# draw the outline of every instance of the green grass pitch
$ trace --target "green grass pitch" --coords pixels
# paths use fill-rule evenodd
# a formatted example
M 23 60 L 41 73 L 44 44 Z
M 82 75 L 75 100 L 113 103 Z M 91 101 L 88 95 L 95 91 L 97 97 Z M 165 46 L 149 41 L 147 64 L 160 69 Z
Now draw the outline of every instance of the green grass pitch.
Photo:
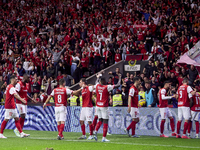
M 108 150 L 131 150 L 135 149 L 148 150 L 170 150 L 177 149 L 175 150 L 192 149 L 200 149 L 200 139 L 177 139 L 173 137 L 167 138 L 154 137 L 146 136 L 142 136 L 139 138 L 131 138 L 126 135 L 108 135 L 107 138 L 111 142 L 103 143 L 101 142 L 102 134 L 98 134 L 98 141 L 92 140 L 91 141 L 85 140 L 78 140 L 82 133 L 72 133 L 64 132 L 63 134 L 65 138 L 64 140 L 58 140 L 56 139 L 58 132 L 42 131 L 24 131 L 32 135 L 27 138 L 19 138 L 15 136 L 13 130 L 5 130 L 4 133 L 5 136 L 9 138 L 5 139 L 0 139 L 0 150 L 46 150 L 46 148 L 52 148 L 55 150 Z

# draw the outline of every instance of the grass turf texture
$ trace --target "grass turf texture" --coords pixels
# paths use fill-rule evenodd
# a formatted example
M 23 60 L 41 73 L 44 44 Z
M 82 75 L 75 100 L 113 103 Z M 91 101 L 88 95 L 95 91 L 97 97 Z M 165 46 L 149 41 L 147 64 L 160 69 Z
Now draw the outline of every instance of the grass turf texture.
M 107 149 L 112 150 L 125 150 L 129 149 L 154 150 L 170 150 L 174 149 L 178 150 L 187 149 L 200 149 L 200 139 L 177 139 L 173 137 L 167 138 L 154 137 L 146 136 L 142 136 L 139 138 L 131 138 L 126 135 L 108 135 L 107 138 L 111 142 L 103 143 L 101 142 L 102 134 L 98 134 L 98 141 L 92 140 L 78 140 L 82 133 L 72 133 L 64 132 L 63 134 L 65 139 L 60 141 L 56 139 L 58 132 L 42 131 L 26 131 L 24 132 L 32 135 L 27 138 L 20 138 L 15 136 L 13 130 L 5 130 L 4 135 L 8 139 L 0 139 L 0 150 L 46 150 L 47 147 L 50 148 L 52 147 L 55 150 L 64 150 L 68 149 L 73 150 L 75 149 L 80 150 L 107 150 Z M 88 138 L 88 133 L 87 136 Z

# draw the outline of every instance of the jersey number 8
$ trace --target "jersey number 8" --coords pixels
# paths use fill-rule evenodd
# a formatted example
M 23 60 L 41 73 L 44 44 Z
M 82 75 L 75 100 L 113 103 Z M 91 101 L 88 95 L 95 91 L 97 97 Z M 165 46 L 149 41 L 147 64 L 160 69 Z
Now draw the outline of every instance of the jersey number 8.
M 58 95 L 58 103 L 61 103 L 62 102 L 61 95 Z

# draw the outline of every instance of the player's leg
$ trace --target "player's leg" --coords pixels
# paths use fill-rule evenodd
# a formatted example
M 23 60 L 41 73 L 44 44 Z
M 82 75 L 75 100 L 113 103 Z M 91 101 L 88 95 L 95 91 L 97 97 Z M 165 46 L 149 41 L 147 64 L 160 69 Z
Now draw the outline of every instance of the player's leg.
M 99 121 L 96 126 L 95 128 L 95 132 L 97 132 L 101 126 L 103 122 L 102 113 L 101 109 L 99 108 L 101 107 L 98 107 L 96 108 L 97 112 L 97 116 L 98 114 Z
M 176 138 L 181 138 L 180 133 L 181 124 L 183 115 L 182 108 L 183 107 L 178 107 L 178 116 L 177 129 L 177 133 Z
M 5 118 L 2 123 L 1 125 L 1 129 L 0 138 L 8 138 L 4 136 L 3 133 L 8 121 L 10 120 Z
M 183 116 L 185 120 L 183 133 L 182 138 L 187 139 L 188 139 L 190 138 L 186 136 L 186 132 L 188 128 L 188 124 L 190 117 L 191 119 L 191 114 L 190 107 L 184 107 L 182 108 L 183 110 Z
M 199 138 L 199 116 L 200 112 L 196 112 L 196 116 L 195 114 L 194 118 L 196 129 L 196 134 L 195 138 Z
M 136 125 L 139 121 L 139 117 L 138 116 L 137 118 L 138 114 L 135 119 L 134 117 L 132 120 L 133 123 L 132 126 L 131 130 L 132 128 L 132 136 L 131 137 L 135 138 L 139 138 L 139 136 L 135 134 L 136 126 Z
M 57 111 L 58 117 L 55 119 L 57 119 L 57 123 L 58 121 L 60 125 L 59 130 L 58 140 L 64 139 L 63 133 L 66 119 L 67 115 L 67 108 L 64 106 L 62 106 L 56 109 L 59 109 Z
M 84 107 L 81 109 L 80 118 L 80 123 L 82 132 L 82 136 L 78 138 L 81 139 L 86 139 L 86 135 L 85 128 L 84 120 L 86 120 L 86 109 Z
M 188 137 L 192 138 L 191 137 L 190 132 L 191 132 L 192 124 L 193 119 L 194 121 L 195 112 L 193 111 L 191 111 L 191 117 L 188 122 L 188 130 L 187 128 L 188 133 Z
M 90 131 L 90 137 L 89 135 L 88 140 L 92 140 L 94 138 L 93 135 L 93 127 L 92 120 L 93 108 L 87 107 L 86 110 L 86 121 L 88 122 Z
M 136 117 L 134 112 L 133 108 L 131 108 L 131 112 L 130 113 L 132 120 L 132 121 L 128 127 L 124 129 L 125 133 L 130 137 L 129 130 L 133 128 L 132 127 L 134 123 L 133 118 L 135 118 Z
M 110 141 L 106 139 L 107 132 L 108 130 L 108 126 L 109 112 L 109 108 L 107 107 L 102 107 L 101 109 L 102 113 L 103 123 L 103 133 L 102 142 L 108 142 Z
M 94 131 L 97 123 L 98 117 L 96 108 L 95 106 L 95 110 L 94 117 L 92 125 L 93 125 L 93 129 Z
M 169 137 L 163 134 L 164 132 L 164 126 L 167 116 L 167 108 L 159 108 L 160 113 L 161 117 L 160 131 L 160 137 Z
M 15 119 L 15 123 L 16 127 L 19 132 L 21 138 L 30 136 L 30 134 L 27 134 L 23 132 L 20 124 L 19 116 L 17 112 L 17 109 L 14 109 L 13 112 L 13 118 Z
M 170 110 L 169 109 L 168 107 L 167 110 L 167 115 L 170 120 L 170 124 L 172 132 L 172 136 L 176 136 L 175 130 L 175 126 L 174 119 Z

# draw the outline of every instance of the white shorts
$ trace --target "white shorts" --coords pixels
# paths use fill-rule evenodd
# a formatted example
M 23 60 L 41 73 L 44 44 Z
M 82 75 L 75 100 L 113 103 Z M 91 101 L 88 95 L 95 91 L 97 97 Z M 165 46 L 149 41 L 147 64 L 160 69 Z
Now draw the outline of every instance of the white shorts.
M 92 121 L 93 109 L 93 107 L 82 107 L 80 115 L 80 120 L 82 121 L 86 121 L 84 120 L 88 121 Z
M 98 116 L 98 118 L 107 119 L 109 119 L 109 111 L 108 107 L 96 107 L 96 111 Z
M 134 107 L 131 107 L 131 109 L 130 114 L 133 119 L 135 118 L 139 118 L 139 109 Z
M 173 116 L 172 115 L 172 114 L 169 108 L 167 107 L 165 108 L 159 108 L 160 113 L 161 117 L 161 119 L 165 119 Z
M 16 108 L 14 109 L 5 109 L 5 119 L 10 119 L 19 117 L 19 115 Z
M 191 117 L 190 107 L 186 107 L 182 106 L 183 107 L 178 107 L 178 120 L 182 120 L 183 117 L 185 120 L 189 120 Z
M 199 121 L 199 118 L 200 112 L 192 111 L 191 112 L 191 116 L 192 120 L 191 118 L 192 122 L 194 120 L 195 121 Z
M 97 116 L 97 109 L 96 111 L 97 107 L 95 107 L 95 111 L 94 116 Z
M 67 110 L 66 106 L 61 106 L 59 107 L 55 107 L 55 114 L 56 122 L 61 121 L 66 121 L 67 115 Z
M 20 115 L 23 114 L 25 114 L 26 116 L 27 112 L 27 105 L 20 104 L 16 104 L 18 110 Z

